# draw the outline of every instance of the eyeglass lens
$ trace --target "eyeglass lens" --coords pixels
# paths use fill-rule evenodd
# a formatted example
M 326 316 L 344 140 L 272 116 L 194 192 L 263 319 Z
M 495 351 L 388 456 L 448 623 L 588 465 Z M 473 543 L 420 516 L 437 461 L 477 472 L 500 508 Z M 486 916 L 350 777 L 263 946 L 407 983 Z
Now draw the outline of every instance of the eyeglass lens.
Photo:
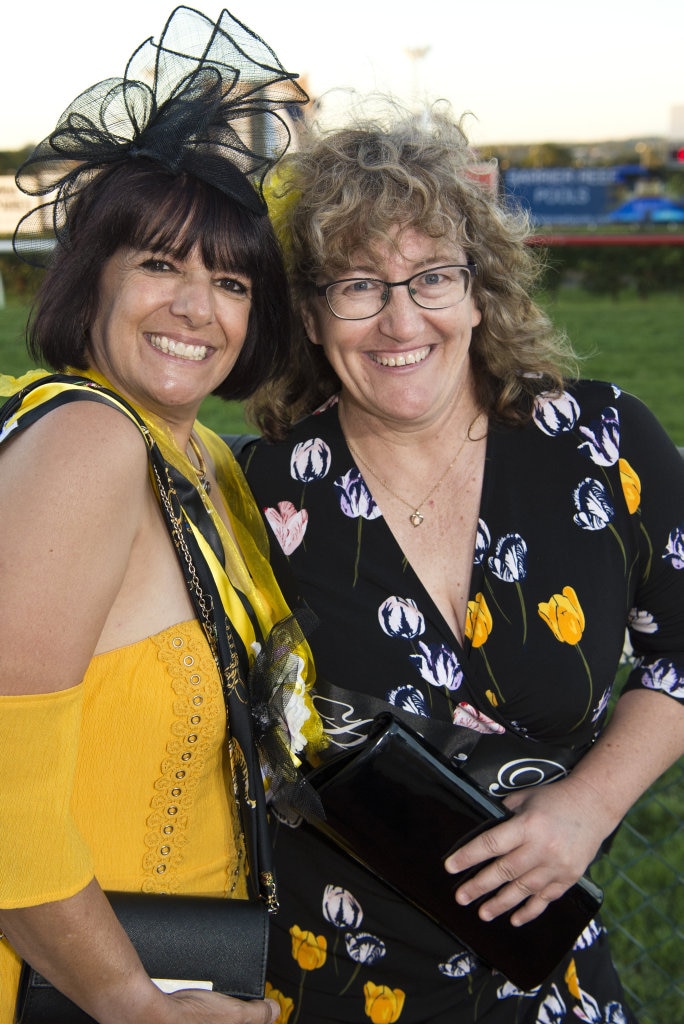
M 379 313 L 387 302 L 393 287 L 406 286 L 413 301 L 422 308 L 433 309 L 446 308 L 460 303 L 466 296 L 470 282 L 470 271 L 463 266 L 449 265 L 421 271 L 406 281 L 390 283 L 370 278 L 355 278 L 334 282 L 326 287 L 325 294 L 333 314 L 346 319 L 363 319 Z

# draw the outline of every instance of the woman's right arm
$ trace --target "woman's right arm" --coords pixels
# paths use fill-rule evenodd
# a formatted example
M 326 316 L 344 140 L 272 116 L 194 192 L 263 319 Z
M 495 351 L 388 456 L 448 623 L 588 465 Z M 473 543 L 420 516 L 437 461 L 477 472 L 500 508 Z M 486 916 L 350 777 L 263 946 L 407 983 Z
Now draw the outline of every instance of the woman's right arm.
M 186 990 L 170 995 L 163 994 L 150 979 L 97 882 L 93 880 L 82 890 L 70 898 L 27 908 L 0 911 L 0 925 L 15 949 L 60 990 L 102 1024 L 234 1024 L 270 1024 L 276 1017 L 277 1005 L 271 1001 L 245 1002 L 203 990 Z
M 247 1004 L 205 991 L 164 996 L 151 981 L 89 868 L 89 852 L 67 814 L 80 715 L 68 706 L 78 700 L 79 686 L 119 592 L 149 496 L 147 452 L 136 427 L 115 410 L 90 402 L 77 402 L 52 412 L 26 430 L 11 437 L 0 449 L 0 572 L 4 583 L 0 606 L 0 715 L 4 703 L 25 734 L 12 740 L 10 757 L 0 748 L 0 812 L 9 807 L 18 827 L 0 831 L 0 926 L 17 952 L 102 1024 L 144 1024 L 198 1021 L 243 1024 L 264 1024 L 273 1018 L 271 1003 Z M 48 777 L 59 764 L 58 786 L 64 793 L 58 814 L 34 793 L 28 806 L 16 798 L 28 775 Z M 50 714 L 42 713 L 43 731 L 36 736 L 31 726 L 33 705 L 53 707 L 69 732 L 55 736 L 50 728 Z

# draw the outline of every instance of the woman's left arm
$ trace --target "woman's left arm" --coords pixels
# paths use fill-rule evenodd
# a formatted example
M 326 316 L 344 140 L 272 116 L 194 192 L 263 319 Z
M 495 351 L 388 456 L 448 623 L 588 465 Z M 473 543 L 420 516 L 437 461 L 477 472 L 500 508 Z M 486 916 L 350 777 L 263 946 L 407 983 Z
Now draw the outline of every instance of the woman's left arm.
M 630 521 L 637 524 L 641 555 L 629 626 L 637 661 L 604 732 L 568 776 L 556 782 L 514 793 L 504 800 L 514 816 L 460 849 L 446 860 L 447 871 L 456 872 L 490 861 L 457 890 L 458 901 L 465 904 L 496 890 L 479 910 L 485 920 L 517 907 L 511 921 L 518 925 L 537 917 L 550 901 L 557 898 L 578 880 L 638 797 L 684 752 L 684 663 L 682 655 L 684 628 L 684 464 L 674 445 L 648 408 L 632 396 L 622 394 L 619 400 L 620 451 L 618 495 L 622 486 Z
M 580 878 L 597 853 L 603 841 L 613 832 L 634 802 L 684 751 L 684 707 L 664 694 L 647 690 L 630 690 L 618 700 L 612 718 L 601 737 L 567 777 L 552 784 L 522 791 L 506 798 L 505 803 L 515 816 L 462 847 L 445 861 L 447 871 L 455 873 L 487 861 L 491 862 L 457 890 L 457 901 L 465 905 L 487 893 L 499 890 L 479 908 L 482 919 L 490 919 L 519 906 L 511 919 L 516 926 L 533 919 Z

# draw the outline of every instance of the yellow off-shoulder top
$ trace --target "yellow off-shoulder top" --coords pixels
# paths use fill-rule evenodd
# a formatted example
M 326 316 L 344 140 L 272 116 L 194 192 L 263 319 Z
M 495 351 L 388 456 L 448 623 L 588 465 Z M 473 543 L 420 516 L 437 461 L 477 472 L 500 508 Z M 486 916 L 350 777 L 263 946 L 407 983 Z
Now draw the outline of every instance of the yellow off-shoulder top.
M 245 896 L 244 858 L 224 741 L 226 724 L 219 674 L 198 621 L 192 619 L 121 649 L 95 656 L 81 684 L 63 692 L 0 698 L 0 785 L 5 815 L 0 842 L 0 907 L 20 907 L 67 897 L 82 889 L 94 875 L 105 889 Z M 19 962 L 6 939 L 0 941 L 0 1024 L 12 1023 Z

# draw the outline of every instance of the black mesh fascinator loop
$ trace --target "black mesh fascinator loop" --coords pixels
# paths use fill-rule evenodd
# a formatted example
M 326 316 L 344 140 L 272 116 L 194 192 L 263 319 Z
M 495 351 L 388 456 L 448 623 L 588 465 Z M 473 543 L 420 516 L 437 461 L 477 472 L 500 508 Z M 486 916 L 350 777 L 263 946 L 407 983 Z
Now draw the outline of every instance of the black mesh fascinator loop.
M 70 203 L 107 166 L 145 156 L 173 174 L 189 173 L 222 191 L 255 214 L 267 213 L 261 190 L 266 173 L 286 150 L 292 134 L 279 110 L 307 102 L 307 94 L 296 84 L 296 74 L 285 71 L 271 47 L 224 9 L 216 23 L 194 9 L 182 6 L 172 12 L 157 43 L 150 37 L 131 55 L 123 79 L 112 78 L 92 86 L 74 100 L 61 117 L 54 131 L 39 145 L 16 173 L 17 186 L 27 194 L 51 198 L 22 218 L 14 234 L 14 251 L 27 262 L 44 266 L 52 238 L 68 246 Z

